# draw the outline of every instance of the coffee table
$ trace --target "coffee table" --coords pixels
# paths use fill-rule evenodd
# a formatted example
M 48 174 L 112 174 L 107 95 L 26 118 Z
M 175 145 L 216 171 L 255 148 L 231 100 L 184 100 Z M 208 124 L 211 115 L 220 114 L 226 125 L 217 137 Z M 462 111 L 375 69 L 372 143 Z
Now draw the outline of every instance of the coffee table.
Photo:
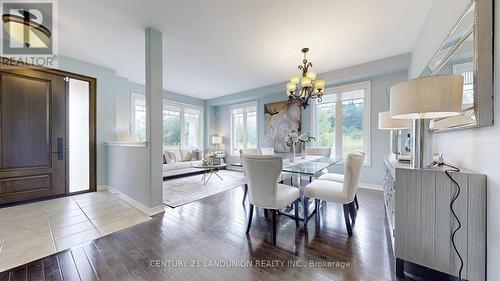
M 204 173 L 201 179 L 202 180 L 204 185 L 207 185 L 211 178 L 214 174 L 222 180 L 224 179 L 217 173 L 219 170 L 227 167 L 227 163 L 220 163 L 222 164 L 215 165 L 211 165 L 205 166 L 201 164 L 193 164 L 192 166 L 193 168 L 202 169 L 204 170 Z

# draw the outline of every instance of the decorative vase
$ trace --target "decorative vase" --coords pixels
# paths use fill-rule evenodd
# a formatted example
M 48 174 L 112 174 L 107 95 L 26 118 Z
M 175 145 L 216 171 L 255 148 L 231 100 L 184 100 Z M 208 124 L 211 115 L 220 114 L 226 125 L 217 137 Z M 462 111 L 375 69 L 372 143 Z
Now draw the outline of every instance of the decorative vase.
M 306 151 L 305 146 L 306 148 L 306 144 L 307 143 L 303 142 L 301 144 L 301 157 L 302 159 L 306 159 Z
M 295 144 L 292 144 L 290 148 L 289 155 L 289 162 L 294 162 L 295 158 Z

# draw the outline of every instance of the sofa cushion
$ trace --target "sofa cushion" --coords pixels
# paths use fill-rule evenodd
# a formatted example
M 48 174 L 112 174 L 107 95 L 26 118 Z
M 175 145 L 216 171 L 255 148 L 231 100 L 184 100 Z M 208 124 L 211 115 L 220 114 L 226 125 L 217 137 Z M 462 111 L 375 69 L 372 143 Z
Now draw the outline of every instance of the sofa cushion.
M 180 149 L 181 161 L 191 161 L 191 159 L 192 151 L 188 149 Z
M 173 163 L 180 162 L 182 162 L 182 158 L 179 150 L 168 150 L 168 154 Z
M 163 171 L 176 170 L 181 169 L 192 168 L 192 164 L 191 161 L 186 161 L 184 162 L 177 162 L 169 164 L 167 164 L 163 165 Z
M 173 159 L 171 159 L 171 157 L 169 155 L 168 151 L 164 150 L 163 153 L 163 157 L 164 161 L 163 164 L 168 164 L 173 163 Z

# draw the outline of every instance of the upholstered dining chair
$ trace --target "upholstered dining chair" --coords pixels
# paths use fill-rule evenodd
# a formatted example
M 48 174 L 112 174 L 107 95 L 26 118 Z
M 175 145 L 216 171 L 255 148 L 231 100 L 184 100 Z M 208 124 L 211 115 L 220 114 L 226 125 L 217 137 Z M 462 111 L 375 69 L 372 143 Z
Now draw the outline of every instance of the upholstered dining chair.
M 307 147 L 306 146 L 305 151 L 306 156 L 318 156 L 329 157 L 331 154 L 331 148 L 329 147 Z M 320 172 L 322 173 L 327 173 L 328 171 L 329 170 L 325 169 Z M 313 177 L 314 176 L 309 176 L 309 182 L 311 182 Z
M 243 169 L 247 179 L 250 207 L 246 233 L 248 234 L 250 230 L 252 221 L 254 206 L 266 209 L 271 211 L 272 219 L 272 235 L 273 245 L 276 245 L 276 234 L 277 230 L 276 219 L 277 210 L 282 209 L 295 203 L 295 221 L 297 228 L 299 224 L 298 212 L 299 192 L 298 188 L 291 186 L 279 183 L 283 162 L 282 157 L 278 155 L 253 155 L 243 153 L 241 157 L 242 161 Z
M 261 155 L 274 155 L 275 153 L 274 148 L 270 147 L 272 148 L 259 148 L 260 154 Z
M 331 154 L 331 147 L 306 147 L 305 150 L 306 155 L 317 156 L 322 156 L 329 157 Z
M 326 173 L 322 175 L 317 179 L 324 180 L 326 180 L 339 182 L 343 183 L 344 181 L 344 174 L 334 173 Z M 359 204 L 357 196 L 357 193 L 354 198 L 354 202 L 357 210 L 358 208 L 359 210 Z M 359 155 L 365 156 L 365 153 L 361 151 L 356 151 L 353 153 L 361 154 Z
M 354 205 L 354 200 L 358 186 L 360 174 L 365 157 L 364 154 L 354 152 L 348 155 L 345 161 L 344 181 L 342 182 L 318 179 L 307 185 L 304 190 L 304 206 L 307 206 L 309 198 L 315 198 L 315 203 L 317 223 L 319 223 L 319 216 L 320 200 L 336 203 L 343 204 L 343 210 L 346 227 L 348 235 L 352 237 L 352 226 L 355 222 L 356 214 L 356 208 Z M 308 208 L 304 208 L 304 229 L 307 230 Z
M 240 156 L 240 162 L 243 163 L 242 156 L 243 154 L 260 155 L 260 151 L 257 147 L 257 149 L 249 149 L 245 150 L 241 149 L 239 150 Z M 245 172 L 243 169 L 244 183 L 244 194 L 242 202 L 244 205 L 247 196 L 248 190 L 248 186 L 246 178 Z

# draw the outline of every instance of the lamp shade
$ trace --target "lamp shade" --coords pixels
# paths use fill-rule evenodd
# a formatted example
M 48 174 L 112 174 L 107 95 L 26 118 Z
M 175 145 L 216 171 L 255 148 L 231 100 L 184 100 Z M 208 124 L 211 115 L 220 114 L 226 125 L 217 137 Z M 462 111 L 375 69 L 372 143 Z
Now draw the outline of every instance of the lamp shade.
M 439 75 L 437 76 L 431 76 L 403 82 L 395 85 L 390 88 L 390 117 L 396 119 L 428 119 L 439 118 L 457 115 L 461 113 L 461 109 L 463 92 L 463 76 L 459 75 Z
M 380 112 L 378 115 L 378 128 L 381 130 L 391 130 L 406 129 L 411 127 L 411 120 L 401 119 L 395 119 L 390 117 L 390 115 L 389 111 L 384 111 L 386 112 Z
M 222 144 L 223 141 L 221 136 L 212 136 L 212 144 Z

